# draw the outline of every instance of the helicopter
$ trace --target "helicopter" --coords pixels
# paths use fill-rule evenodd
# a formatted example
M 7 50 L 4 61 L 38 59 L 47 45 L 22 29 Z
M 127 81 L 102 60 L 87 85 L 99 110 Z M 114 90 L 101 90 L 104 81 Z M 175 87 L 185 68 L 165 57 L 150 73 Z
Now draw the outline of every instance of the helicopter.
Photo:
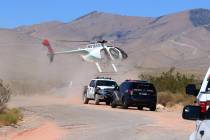
M 77 54 L 81 56 L 84 61 L 90 62 L 94 62 L 96 66 L 99 73 L 101 73 L 103 72 L 99 63 L 103 59 L 102 54 L 104 51 L 105 56 L 110 63 L 111 61 L 111 65 L 114 71 L 114 72 L 118 72 L 118 71 L 114 63 L 112 63 L 116 60 L 122 60 L 120 61 L 127 59 L 128 57 L 127 53 L 125 51 L 118 47 L 115 47 L 111 44 L 114 44 L 110 41 L 105 40 L 93 41 L 74 41 L 60 40 L 58 41 L 69 42 L 84 42 L 88 43 L 86 46 L 86 48 L 80 48 L 73 50 L 64 51 L 58 52 L 54 52 L 54 51 L 48 39 L 44 39 L 41 44 L 48 48 L 48 54 L 50 62 L 53 62 L 54 58 L 55 55 L 66 54 Z

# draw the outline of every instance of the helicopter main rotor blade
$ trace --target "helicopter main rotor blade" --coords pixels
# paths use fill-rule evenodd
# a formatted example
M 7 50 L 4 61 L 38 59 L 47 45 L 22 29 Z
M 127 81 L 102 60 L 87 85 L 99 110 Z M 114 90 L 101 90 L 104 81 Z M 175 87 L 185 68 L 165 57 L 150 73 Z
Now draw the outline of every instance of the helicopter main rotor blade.
M 129 37 L 131 38 L 126 38 L 114 40 L 117 42 L 118 42 L 127 41 L 125 42 L 132 40 L 140 39 L 142 37 Z
M 89 43 L 91 41 L 82 40 L 84 41 L 80 40 L 82 41 L 78 40 L 58 40 L 56 41 L 65 42 L 70 42 L 74 43 L 75 41 L 75 43 L 84 42 Z

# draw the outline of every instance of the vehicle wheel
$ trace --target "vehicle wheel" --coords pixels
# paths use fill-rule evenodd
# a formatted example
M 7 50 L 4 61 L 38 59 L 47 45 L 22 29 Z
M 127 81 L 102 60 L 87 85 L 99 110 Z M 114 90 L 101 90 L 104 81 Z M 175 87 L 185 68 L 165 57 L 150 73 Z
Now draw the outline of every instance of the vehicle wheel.
M 138 108 L 137 106 L 138 110 L 143 110 L 143 106 L 138 106 Z
M 88 104 L 89 100 L 87 97 L 87 86 L 84 86 L 83 94 L 82 99 L 83 97 L 83 102 L 84 104 Z
M 117 105 L 114 99 L 113 99 L 110 104 L 112 108 L 116 108 L 117 106 Z
M 150 107 L 150 111 L 155 111 L 156 109 L 156 105 L 152 105 L 154 106 Z
M 89 100 L 86 95 L 86 93 L 84 93 L 83 96 L 83 102 L 84 104 L 88 104 Z
M 124 109 L 128 109 L 128 103 L 126 99 L 124 98 L 123 97 L 122 104 L 123 102 L 122 107 Z
M 110 105 L 110 101 L 106 101 L 106 105 Z
M 99 101 L 100 103 L 98 96 L 98 94 L 96 94 L 95 97 L 94 102 L 95 100 L 95 105 L 99 105 Z

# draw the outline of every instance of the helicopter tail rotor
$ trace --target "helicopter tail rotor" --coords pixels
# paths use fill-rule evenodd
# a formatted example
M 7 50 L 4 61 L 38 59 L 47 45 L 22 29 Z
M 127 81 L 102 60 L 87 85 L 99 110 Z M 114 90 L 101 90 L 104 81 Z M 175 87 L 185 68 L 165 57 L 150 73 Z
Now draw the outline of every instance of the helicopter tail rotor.
M 44 39 L 42 42 L 42 43 L 46 48 L 47 46 L 48 52 L 47 56 L 48 55 L 51 63 L 52 61 L 53 63 L 54 58 L 54 54 L 55 56 L 54 51 L 49 42 L 48 39 Z

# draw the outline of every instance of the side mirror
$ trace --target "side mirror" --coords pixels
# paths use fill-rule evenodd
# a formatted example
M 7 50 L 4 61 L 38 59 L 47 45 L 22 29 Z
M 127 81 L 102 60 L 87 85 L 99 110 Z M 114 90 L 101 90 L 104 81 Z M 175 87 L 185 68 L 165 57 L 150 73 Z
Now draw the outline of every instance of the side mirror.
M 210 109 L 209 107 L 205 114 L 205 118 L 206 120 L 210 120 Z
M 199 106 L 188 105 L 184 107 L 183 110 L 182 115 L 183 119 L 190 120 L 197 120 L 202 119 L 201 116 L 202 116 L 201 113 L 201 107 Z
M 196 89 L 196 85 L 194 84 L 190 84 L 186 86 L 186 94 L 190 95 L 197 96 L 199 91 Z
M 118 90 L 117 91 L 119 90 L 119 86 L 115 86 L 114 90 Z

